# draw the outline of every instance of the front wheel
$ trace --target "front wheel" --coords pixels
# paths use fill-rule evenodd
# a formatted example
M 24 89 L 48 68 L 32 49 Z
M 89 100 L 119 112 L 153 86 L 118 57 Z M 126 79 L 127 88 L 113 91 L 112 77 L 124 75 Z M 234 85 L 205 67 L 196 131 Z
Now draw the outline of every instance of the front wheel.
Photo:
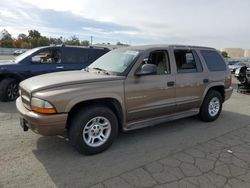
M 209 122 L 216 120 L 219 116 L 221 112 L 222 108 L 222 98 L 221 94 L 217 91 L 216 90 L 212 90 L 207 93 L 207 94 L 200 109 L 199 117 L 204 121 Z
M 19 88 L 17 80 L 16 80 L 13 78 L 7 78 L 3 80 L 0 83 L 0 101 L 12 101 L 16 100 L 16 99 L 18 96 L 18 88 Z
M 69 140 L 71 144 L 74 148 L 81 153 L 89 155 L 99 153 L 105 150 L 110 147 L 118 133 L 118 123 L 116 115 L 108 108 L 101 106 L 95 106 L 86 108 L 79 110 L 72 120 L 69 129 Z

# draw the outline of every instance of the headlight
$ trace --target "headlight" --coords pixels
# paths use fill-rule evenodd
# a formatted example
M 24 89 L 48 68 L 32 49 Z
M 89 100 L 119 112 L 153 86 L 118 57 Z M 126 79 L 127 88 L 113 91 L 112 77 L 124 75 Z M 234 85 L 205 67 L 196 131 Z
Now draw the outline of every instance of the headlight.
M 52 104 L 47 101 L 43 100 L 38 98 L 32 97 L 31 102 L 31 109 L 36 112 L 43 114 L 55 114 L 56 112 L 56 110 Z

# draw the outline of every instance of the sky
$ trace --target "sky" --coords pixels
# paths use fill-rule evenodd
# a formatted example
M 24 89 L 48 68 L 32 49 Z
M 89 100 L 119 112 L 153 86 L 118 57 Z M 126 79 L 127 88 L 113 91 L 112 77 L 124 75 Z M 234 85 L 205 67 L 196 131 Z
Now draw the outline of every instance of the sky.
M 90 40 L 90 36 L 93 36 L 93 43 L 115 43 L 120 42 L 132 45 L 151 44 L 182 44 L 207 46 L 219 48 L 228 47 L 237 47 L 250 49 L 250 0 L 152 0 L 122 0 L 44 0 L 1 0 L 0 13 L 0 30 L 7 29 L 15 38 L 20 33 L 27 33 L 31 29 L 36 29 L 43 35 L 50 37 L 62 37 L 67 38 L 73 35 L 77 36 L 82 40 Z

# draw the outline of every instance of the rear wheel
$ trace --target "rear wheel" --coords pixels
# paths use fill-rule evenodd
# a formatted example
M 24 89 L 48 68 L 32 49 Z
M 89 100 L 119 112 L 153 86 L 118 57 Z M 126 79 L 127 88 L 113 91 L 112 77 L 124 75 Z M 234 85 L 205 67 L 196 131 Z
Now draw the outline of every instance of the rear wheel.
M 207 93 L 207 94 L 200 109 L 200 113 L 199 114 L 200 118 L 204 121 L 209 122 L 216 120 L 219 116 L 221 112 L 222 108 L 222 98 L 221 93 L 215 90 L 212 90 Z
M 105 150 L 110 147 L 118 133 L 118 122 L 116 117 L 114 113 L 110 109 L 103 106 L 93 106 L 93 107 L 81 109 L 77 113 L 73 118 L 70 124 L 69 131 L 69 139 L 71 144 L 75 149 L 81 153 L 89 155 L 99 153 Z
M 0 83 L 0 101 L 12 101 L 16 100 L 16 99 L 18 96 L 18 88 L 19 88 L 17 80 L 13 78 L 7 78 L 3 80 Z

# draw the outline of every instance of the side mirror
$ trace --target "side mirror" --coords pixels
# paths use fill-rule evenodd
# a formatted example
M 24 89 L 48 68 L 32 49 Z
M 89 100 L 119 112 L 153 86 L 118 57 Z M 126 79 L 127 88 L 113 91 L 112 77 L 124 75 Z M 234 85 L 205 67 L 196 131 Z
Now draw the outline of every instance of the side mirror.
M 157 74 L 157 66 L 154 64 L 144 64 L 136 73 L 137 76 L 148 75 L 152 75 Z
M 35 56 L 31 58 L 32 63 L 41 63 L 41 58 L 37 56 Z

